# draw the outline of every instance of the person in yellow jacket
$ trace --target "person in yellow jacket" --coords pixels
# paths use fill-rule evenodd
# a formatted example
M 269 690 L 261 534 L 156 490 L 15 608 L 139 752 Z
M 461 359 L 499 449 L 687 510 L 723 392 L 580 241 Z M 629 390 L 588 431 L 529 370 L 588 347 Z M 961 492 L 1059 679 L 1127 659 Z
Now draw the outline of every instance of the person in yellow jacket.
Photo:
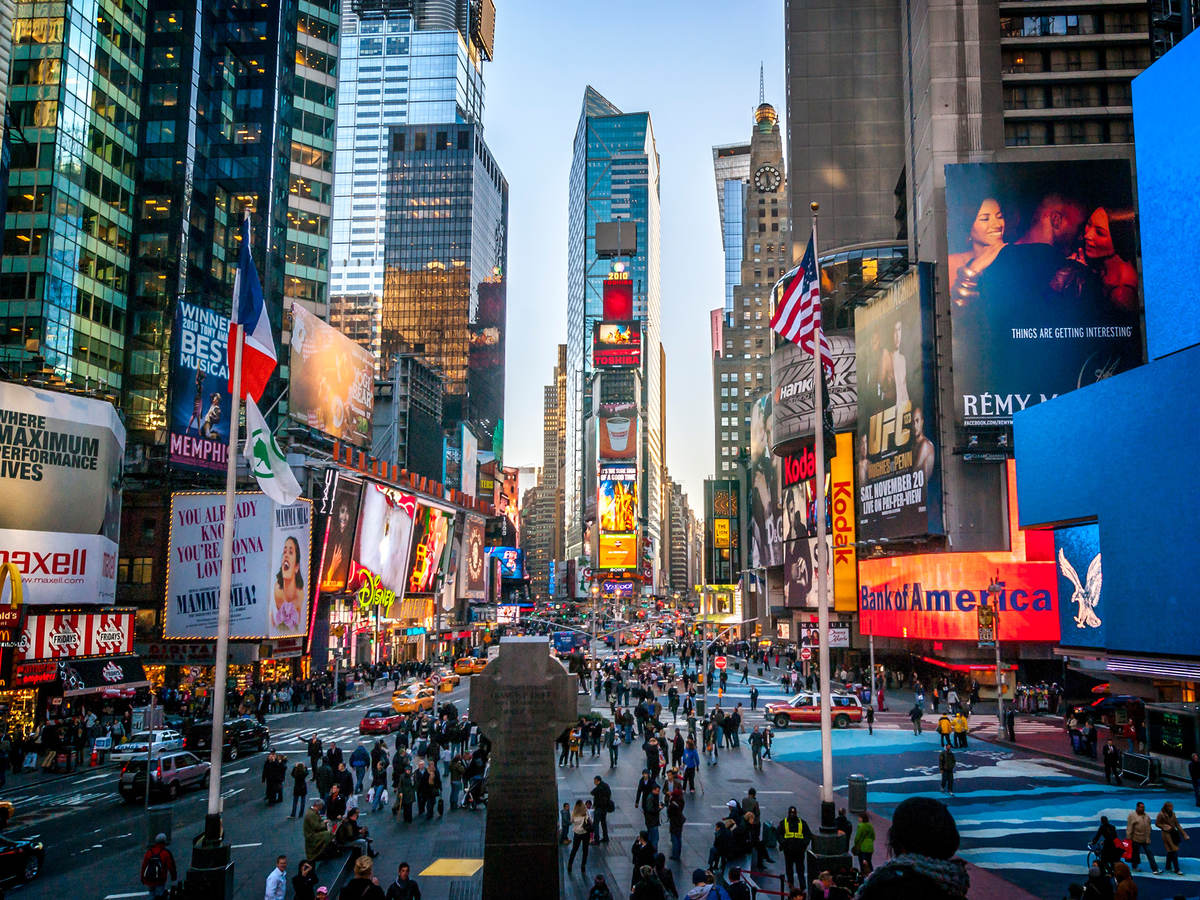
M 967 739 L 969 724 L 965 715 L 960 711 L 954 718 L 952 723 L 955 740 L 955 745 L 965 749 L 967 746 Z
M 937 725 L 937 729 L 939 736 L 939 747 L 949 747 L 952 743 L 951 737 L 952 731 L 952 724 L 950 719 L 946 714 L 942 714 L 939 719 Z

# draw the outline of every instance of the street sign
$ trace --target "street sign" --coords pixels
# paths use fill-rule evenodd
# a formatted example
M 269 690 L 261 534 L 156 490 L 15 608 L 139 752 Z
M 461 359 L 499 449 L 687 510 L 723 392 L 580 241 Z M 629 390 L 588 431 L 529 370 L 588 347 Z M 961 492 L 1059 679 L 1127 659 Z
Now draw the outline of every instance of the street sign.
M 434 674 L 431 678 L 431 682 L 434 687 L 440 686 L 442 679 L 439 674 Z
M 727 660 L 725 656 L 717 656 L 714 660 L 714 667 L 719 670 L 725 670 L 727 666 Z
M 807 662 L 811 660 L 812 656 L 812 650 L 808 647 L 802 647 L 800 651 L 800 656 L 801 660 Z

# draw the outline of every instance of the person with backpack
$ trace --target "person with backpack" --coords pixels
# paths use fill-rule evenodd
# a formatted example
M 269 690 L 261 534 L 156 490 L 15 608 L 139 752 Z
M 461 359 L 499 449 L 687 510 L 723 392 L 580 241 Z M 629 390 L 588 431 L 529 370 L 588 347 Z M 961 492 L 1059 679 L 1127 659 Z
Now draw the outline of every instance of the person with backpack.
M 166 897 L 168 881 L 178 880 L 176 864 L 172 854 L 166 847 L 167 839 L 165 833 L 159 833 L 143 858 L 141 866 L 141 883 L 149 889 L 151 898 Z

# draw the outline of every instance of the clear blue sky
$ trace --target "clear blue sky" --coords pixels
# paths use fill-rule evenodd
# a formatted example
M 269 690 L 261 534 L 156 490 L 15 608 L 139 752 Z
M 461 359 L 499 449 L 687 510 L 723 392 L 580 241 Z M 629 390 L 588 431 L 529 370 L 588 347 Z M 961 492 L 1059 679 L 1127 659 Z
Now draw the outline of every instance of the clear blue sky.
M 673 477 L 682 482 L 694 511 L 701 507 L 703 479 L 712 474 L 713 458 L 709 310 L 724 304 L 723 259 L 710 147 L 749 139 L 758 97 L 759 63 L 765 64 L 766 99 L 784 116 L 783 0 L 744 0 L 740 3 L 672 0 L 497 0 L 495 61 L 485 67 L 485 137 L 510 185 L 505 463 L 541 465 L 543 387 L 551 378 L 557 344 L 566 341 L 566 256 L 568 181 L 573 138 L 586 85 L 590 84 L 625 112 L 650 110 L 661 162 L 662 242 L 662 339 L 667 353 L 667 461 Z

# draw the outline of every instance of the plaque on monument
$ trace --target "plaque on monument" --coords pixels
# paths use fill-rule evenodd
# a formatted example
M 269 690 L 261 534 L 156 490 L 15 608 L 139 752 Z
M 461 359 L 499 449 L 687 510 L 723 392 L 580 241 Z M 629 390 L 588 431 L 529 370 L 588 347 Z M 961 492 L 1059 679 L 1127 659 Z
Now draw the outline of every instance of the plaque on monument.
M 499 655 L 470 684 L 470 716 L 492 742 L 485 837 L 483 896 L 491 900 L 558 900 L 560 887 L 557 833 L 557 788 L 553 740 L 561 730 L 576 721 L 576 681 L 550 653 L 548 638 L 543 636 L 502 637 Z

